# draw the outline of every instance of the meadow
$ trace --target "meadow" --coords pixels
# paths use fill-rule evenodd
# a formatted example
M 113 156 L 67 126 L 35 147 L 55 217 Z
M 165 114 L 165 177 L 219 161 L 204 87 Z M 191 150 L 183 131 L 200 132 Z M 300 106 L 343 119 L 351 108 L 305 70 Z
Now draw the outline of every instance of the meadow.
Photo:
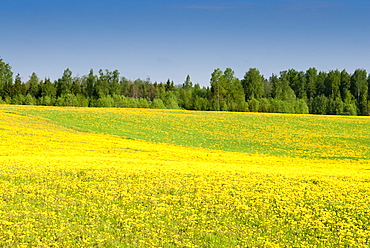
M 0 243 L 2 247 L 370 247 L 370 128 L 370 119 L 365 117 L 323 116 L 246 113 L 198 112 L 175 110 L 66 108 L 0 105 Z
M 213 112 L 171 110 L 100 108 L 78 108 L 68 107 L 62 108 L 50 107 L 14 106 L 0 105 L 0 110 L 11 112 L 15 111 L 29 116 L 42 117 L 69 128 L 79 131 L 114 135 L 129 139 L 138 139 L 156 143 L 165 143 L 179 146 L 194 147 L 226 151 L 279 156 L 314 158 L 345 159 L 370 159 L 370 130 L 369 126 L 370 122 L 369 117 L 306 115 L 255 113 Z

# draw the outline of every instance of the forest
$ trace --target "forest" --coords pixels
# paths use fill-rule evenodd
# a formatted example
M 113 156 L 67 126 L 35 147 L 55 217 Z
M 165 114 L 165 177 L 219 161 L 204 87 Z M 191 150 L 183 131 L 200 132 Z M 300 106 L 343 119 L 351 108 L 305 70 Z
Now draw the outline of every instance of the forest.
M 215 111 L 263 112 L 280 113 L 343 115 L 370 115 L 370 78 L 365 69 L 356 69 L 352 74 L 344 69 L 342 70 L 319 71 L 313 67 L 301 72 L 293 69 L 281 71 L 279 75 L 273 74 L 266 79 L 257 68 L 250 68 L 241 79 L 236 78 L 231 68 L 226 68 L 224 71 L 218 68 L 211 73 L 209 87 L 203 87 L 198 84 L 193 84 L 189 75 L 185 79 L 183 83 L 177 85 L 169 79 L 165 82 L 151 82 L 150 78 L 144 79 L 129 80 L 120 74 L 118 70 L 113 71 L 100 69 L 97 74 L 91 69 L 87 75 L 77 77 L 72 75 L 72 71 L 67 68 L 59 79 L 52 81 L 48 78 L 40 79 L 34 71 L 27 81 L 23 81 L 19 73 L 14 77 L 11 66 L 0 59 L 0 104 L 63 106 L 90 107 L 112 107 L 176 109 Z

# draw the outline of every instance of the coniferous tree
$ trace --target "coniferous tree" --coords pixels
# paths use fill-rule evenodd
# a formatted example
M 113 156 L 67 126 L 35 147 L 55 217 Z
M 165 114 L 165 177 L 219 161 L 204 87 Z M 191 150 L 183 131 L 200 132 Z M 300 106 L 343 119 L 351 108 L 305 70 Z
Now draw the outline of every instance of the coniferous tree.
M 21 80 L 20 74 L 17 74 L 14 81 L 14 95 L 12 97 L 20 95 L 23 95 L 23 97 L 26 93 L 26 89 L 24 84 Z
M 29 79 L 27 83 L 27 94 L 29 94 L 33 97 L 37 98 L 39 97 L 40 87 L 40 81 L 38 77 L 35 72 L 33 72 Z

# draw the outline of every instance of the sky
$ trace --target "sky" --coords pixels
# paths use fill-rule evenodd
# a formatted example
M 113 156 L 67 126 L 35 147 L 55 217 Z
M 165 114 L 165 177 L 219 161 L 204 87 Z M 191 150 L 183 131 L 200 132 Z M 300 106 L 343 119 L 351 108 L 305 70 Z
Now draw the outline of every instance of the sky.
M 87 75 L 92 68 L 97 75 L 99 69 L 118 70 L 120 75 L 132 80 L 149 78 L 153 82 L 165 82 L 169 79 L 181 85 L 189 74 L 193 83 L 198 83 L 202 86 L 209 86 L 210 74 L 217 68 L 221 69 L 232 68 L 235 72 L 235 76 L 241 79 L 250 68 L 257 68 L 266 78 L 292 68 L 303 72 L 313 66 L 320 71 L 339 70 L 345 69 L 351 73 L 358 68 L 365 69 L 370 73 L 370 1 L 360 0 L 280 0 L 213 1 L 205 0 L 174 1 L 156 0 L 78 0 L 0 0 L 0 58 L 11 66 L 15 75 L 19 73 L 23 81 L 27 81 L 33 71 L 42 79 L 48 77 L 53 80 L 60 78 L 67 67 L 76 76 Z

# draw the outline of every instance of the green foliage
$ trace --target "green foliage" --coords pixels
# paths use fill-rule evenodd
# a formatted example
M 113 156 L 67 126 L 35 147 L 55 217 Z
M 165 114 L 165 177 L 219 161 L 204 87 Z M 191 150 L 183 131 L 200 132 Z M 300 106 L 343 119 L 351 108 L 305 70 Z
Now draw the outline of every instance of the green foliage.
M 76 97 L 77 101 L 76 106 L 79 107 L 87 107 L 89 106 L 89 102 L 87 98 L 83 95 L 82 94 L 78 94 Z
M 11 101 L 10 104 L 21 105 L 25 104 L 25 96 L 21 94 L 18 94 L 14 96 Z
M 296 96 L 293 90 L 292 89 L 289 85 L 289 81 L 285 78 L 284 77 L 280 79 L 275 81 L 273 87 L 273 95 L 276 100 L 289 101 L 293 102 L 296 98 Z
M 27 92 L 33 97 L 39 97 L 40 90 L 39 83 L 40 85 L 40 81 L 38 77 L 35 72 L 33 72 L 29 80 L 26 85 L 29 86 L 26 88 L 28 88 Z
M 243 87 L 245 95 L 245 100 L 250 100 L 254 98 L 258 99 L 262 98 L 264 91 L 263 82 L 263 78 L 260 74 L 259 70 L 255 68 L 250 68 L 248 72 L 247 71 L 241 83 Z
M 36 103 L 36 99 L 32 96 L 29 94 L 27 94 L 24 100 L 24 104 L 27 105 L 35 105 Z
M 280 78 L 273 74 L 269 79 L 265 79 L 256 68 L 250 68 L 245 74 L 242 81 L 235 77 L 234 72 L 231 68 L 227 68 L 223 71 L 217 67 L 211 75 L 210 87 L 202 87 L 198 84 L 193 84 L 188 74 L 183 84 L 175 86 L 169 78 L 166 83 L 150 82 L 150 77 L 145 80 L 137 79 L 132 81 L 120 76 L 118 71 L 100 70 L 97 76 L 91 68 L 88 75 L 80 77 L 72 77 L 72 71 L 67 68 L 59 79 L 53 82 L 48 77 L 41 81 L 34 71 L 28 81 L 24 83 L 18 73 L 13 82 L 11 67 L 0 59 L 0 95 L 2 103 L 13 104 L 21 104 L 67 106 L 116 107 L 174 109 L 251 112 L 306 113 L 323 114 L 370 115 L 370 75 L 368 76 L 366 70 L 358 69 L 351 75 L 345 70 L 332 70 L 328 72 L 318 71 L 315 67 L 310 68 L 305 72 L 292 69 L 280 72 Z
M 162 100 L 160 99 L 155 99 L 152 101 L 151 108 L 158 109 L 166 109 L 166 108 Z
M 346 115 L 357 115 L 356 106 L 355 104 L 344 103 L 343 109 L 343 113 L 341 114 Z
M 56 84 L 56 93 L 58 97 L 62 96 L 63 94 L 67 94 L 71 93 L 71 87 L 73 82 L 72 73 L 70 69 L 68 67 L 63 73 L 62 78 L 59 79 Z
M 279 113 L 295 113 L 295 111 L 293 103 L 291 101 L 287 101 L 276 99 L 272 99 L 271 102 L 271 108 L 272 112 Z
M 249 110 L 252 112 L 257 112 L 259 111 L 259 107 L 260 103 L 259 100 L 258 100 L 254 98 L 253 98 L 249 101 L 248 102 Z
M 271 104 L 269 100 L 265 98 L 263 98 L 259 100 L 259 107 L 258 112 L 264 112 L 266 113 L 271 112 Z
M 222 110 L 220 106 L 224 105 L 224 100 L 226 96 L 226 82 L 222 76 L 222 74 L 223 72 L 218 68 L 214 70 L 215 71 L 211 74 L 211 78 L 210 82 L 211 86 L 211 90 L 213 94 L 213 98 L 215 101 L 214 110 L 219 111 L 217 110 Z
M 280 77 L 281 81 L 284 81 L 283 86 L 284 84 L 284 88 L 283 91 L 287 91 L 288 89 L 285 85 L 289 86 L 292 89 L 295 96 L 301 99 L 305 99 L 307 98 L 306 93 L 306 78 L 304 73 L 303 72 L 299 72 L 293 69 L 289 69 L 288 71 L 283 71 L 280 73 Z M 293 101 L 294 99 L 290 98 L 292 99 L 279 99 L 282 100 L 289 100 Z M 285 94 L 293 95 L 294 94 L 286 92 L 288 93 Z
M 13 73 L 11 70 L 11 66 L 8 64 L 6 64 L 0 57 L 0 97 L 4 97 L 6 96 L 8 92 L 7 91 L 10 85 L 12 85 L 12 81 Z
M 340 70 L 332 70 L 328 73 L 325 84 L 326 86 L 326 95 L 330 97 L 332 99 L 337 99 L 341 98 L 340 91 L 341 76 L 341 72 L 338 71 Z
M 317 73 L 317 69 L 313 67 L 311 68 L 309 68 L 306 72 L 306 94 L 308 98 L 311 98 L 315 96 L 316 95 L 317 85 L 318 76 Z
M 77 100 L 76 96 L 70 93 L 67 93 L 63 94 L 56 99 L 56 106 L 77 106 Z
M 144 98 L 140 98 L 139 101 L 139 107 L 142 108 L 150 108 L 150 104 L 148 100 Z
M 318 114 L 327 114 L 328 102 L 328 98 L 326 96 L 322 95 L 319 96 L 313 99 L 312 106 L 312 108 L 311 113 Z
M 351 84 L 350 88 L 351 92 L 355 98 L 359 112 L 359 114 L 364 115 L 368 112 L 367 106 L 368 88 L 367 75 L 366 70 L 358 69 L 357 69 L 351 77 Z
M 178 103 L 177 98 L 173 92 L 171 91 L 167 91 L 165 95 L 163 103 L 166 107 L 166 108 L 171 109 L 179 109 L 179 107 Z
M 294 104 L 295 114 L 307 114 L 309 113 L 309 109 L 306 103 L 303 99 L 297 99 Z
M 50 97 L 49 95 L 44 95 L 46 96 L 42 96 L 40 99 L 40 105 L 49 106 L 50 106 L 54 105 L 55 99 Z

